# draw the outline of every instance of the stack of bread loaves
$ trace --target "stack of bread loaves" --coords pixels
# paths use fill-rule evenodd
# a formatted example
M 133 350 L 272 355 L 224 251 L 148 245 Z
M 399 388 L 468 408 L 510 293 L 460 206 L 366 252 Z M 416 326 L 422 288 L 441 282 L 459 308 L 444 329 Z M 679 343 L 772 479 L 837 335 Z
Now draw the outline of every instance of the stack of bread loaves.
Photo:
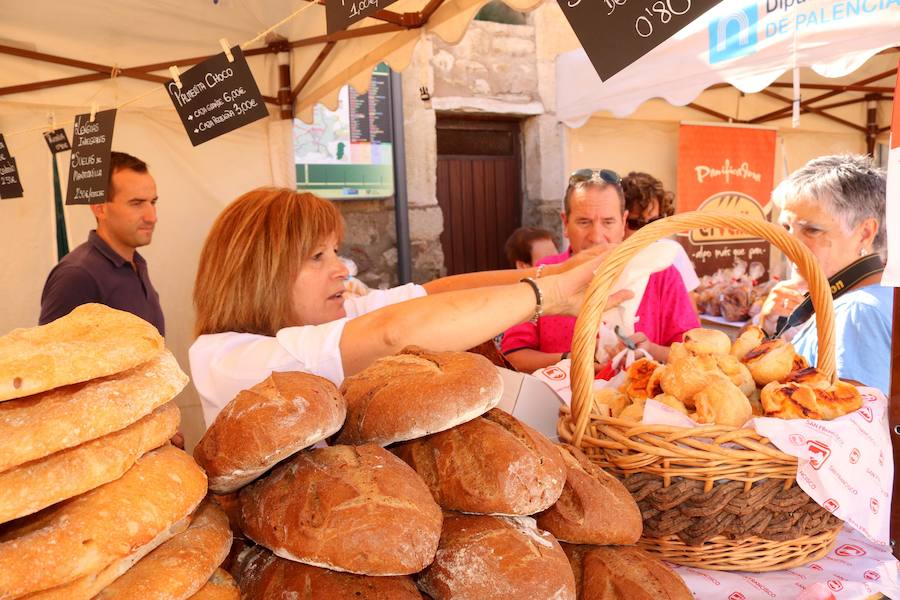
M 154 327 L 134 315 L 90 303 L 45 326 L 15 330 L 0 339 L 0 599 L 65 599 L 161 597 L 176 599 L 196 597 L 235 599 L 238 593 L 225 574 L 213 575 L 230 548 L 231 536 L 223 513 L 208 505 L 196 511 L 207 492 L 206 476 L 188 455 L 167 443 L 179 427 L 179 412 L 172 400 L 188 381 Z
M 840 381 L 832 383 L 796 353 L 791 343 L 782 339 L 766 340 L 762 329 L 750 326 L 733 343 L 723 331 L 705 329 L 694 329 L 686 333 L 683 342 L 672 344 L 667 365 L 661 365 L 649 359 L 638 359 L 628 369 L 626 380 L 619 390 L 607 388 L 594 391 L 594 406 L 607 416 L 640 421 L 646 399 L 651 398 L 692 417 L 696 422 L 741 427 L 754 415 L 785 418 L 831 419 L 862 407 L 861 396 L 854 385 Z

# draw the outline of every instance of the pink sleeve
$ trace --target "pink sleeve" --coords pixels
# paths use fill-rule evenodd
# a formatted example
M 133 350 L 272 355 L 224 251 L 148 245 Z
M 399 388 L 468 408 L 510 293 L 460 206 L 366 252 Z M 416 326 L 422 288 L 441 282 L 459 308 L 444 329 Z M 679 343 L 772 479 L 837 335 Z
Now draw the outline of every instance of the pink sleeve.
M 514 351 L 524 349 L 533 349 L 537 350 L 539 347 L 539 340 L 537 326 L 527 321 L 510 328 L 504 333 L 501 345 L 501 349 L 502 353 L 507 354 Z
M 676 268 L 671 266 L 664 270 L 655 273 L 651 276 L 637 312 L 639 319 L 635 329 L 644 332 L 651 342 L 665 346 L 681 340 L 684 333 L 689 330 L 700 326 L 698 316 L 694 310 L 682 279 Z

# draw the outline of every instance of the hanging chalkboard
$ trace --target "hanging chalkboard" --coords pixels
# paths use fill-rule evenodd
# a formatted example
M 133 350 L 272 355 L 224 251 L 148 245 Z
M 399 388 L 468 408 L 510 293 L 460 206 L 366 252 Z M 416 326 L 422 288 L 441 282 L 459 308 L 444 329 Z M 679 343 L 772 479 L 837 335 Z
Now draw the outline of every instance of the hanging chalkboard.
M 223 53 L 213 56 L 180 75 L 182 85 L 180 89 L 174 80 L 169 80 L 165 86 L 192 144 L 196 146 L 268 116 L 268 110 L 240 47 L 236 46 L 231 49 L 233 62 Z
M 0 199 L 18 198 L 23 196 L 23 190 L 17 167 L 15 160 L 11 155 L 2 134 L 0 134 Z
M 111 149 L 116 113 L 115 108 L 97 113 L 93 122 L 88 114 L 77 115 L 75 121 L 67 191 L 66 204 L 98 204 L 106 201 L 109 181 L 109 170 Z
M 379 11 L 396 2 L 396 0 L 326 0 L 326 19 L 327 31 L 329 35 L 346 29 L 352 24 Z
M 644 55 L 717 4 L 717 0 L 557 0 L 560 6 L 601 79 L 605 81 Z
M 53 154 L 69 150 L 71 149 L 65 129 L 60 128 L 49 132 L 44 133 L 44 137 L 47 144 Z

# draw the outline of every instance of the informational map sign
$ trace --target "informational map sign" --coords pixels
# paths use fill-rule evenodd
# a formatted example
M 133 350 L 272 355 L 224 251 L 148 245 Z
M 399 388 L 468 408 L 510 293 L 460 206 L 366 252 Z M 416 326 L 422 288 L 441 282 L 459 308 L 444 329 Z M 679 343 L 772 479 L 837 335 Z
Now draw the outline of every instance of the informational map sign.
M 558 0 L 559 4 L 601 79 L 605 81 L 669 38 L 709 9 L 718 4 L 720 0 Z
M 71 150 L 71 146 L 69 143 L 65 129 L 60 128 L 49 132 L 44 133 L 45 140 L 51 152 L 54 154 L 69 150 Z
M 313 124 L 308 124 L 295 119 L 294 132 L 294 148 L 298 190 L 312 192 L 329 199 L 355 199 L 388 197 L 394 194 L 392 132 L 390 86 L 390 69 L 382 63 L 374 69 L 369 91 L 361 95 L 349 86 L 344 86 L 340 92 L 337 110 L 332 111 L 320 104 L 315 106 Z
M 97 113 L 93 122 L 88 114 L 77 115 L 75 119 L 66 202 L 67 205 L 78 204 L 97 204 L 105 202 L 107 198 L 111 148 L 116 114 L 115 108 Z
M 236 46 L 231 49 L 233 62 L 223 53 L 214 56 L 199 64 L 180 75 L 182 85 L 180 89 L 174 80 L 169 80 L 165 86 L 192 144 L 196 146 L 268 116 L 268 110 L 240 47 Z
M 383 9 L 397 1 L 395 0 L 326 0 L 326 14 L 327 34 L 331 34 L 346 29 L 352 24 Z

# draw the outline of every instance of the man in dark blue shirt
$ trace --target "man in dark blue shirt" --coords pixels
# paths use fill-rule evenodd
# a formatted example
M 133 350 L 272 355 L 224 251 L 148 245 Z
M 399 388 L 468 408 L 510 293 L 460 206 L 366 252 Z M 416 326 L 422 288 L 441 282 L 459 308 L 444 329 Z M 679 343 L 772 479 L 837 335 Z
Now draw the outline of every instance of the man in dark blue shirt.
M 106 203 L 90 205 L 97 221 L 97 229 L 91 232 L 87 241 L 65 256 L 49 274 L 42 293 L 40 323 L 45 324 L 67 314 L 78 305 L 94 302 L 133 313 L 156 326 L 161 335 L 165 335 L 164 319 L 158 296 L 150 281 L 146 261 L 135 249 L 150 244 L 157 217 L 156 209 L 157 197 L 156 184 L 143 161 L 125 153 L 112 152 L 111 158 L 109 190 Z

